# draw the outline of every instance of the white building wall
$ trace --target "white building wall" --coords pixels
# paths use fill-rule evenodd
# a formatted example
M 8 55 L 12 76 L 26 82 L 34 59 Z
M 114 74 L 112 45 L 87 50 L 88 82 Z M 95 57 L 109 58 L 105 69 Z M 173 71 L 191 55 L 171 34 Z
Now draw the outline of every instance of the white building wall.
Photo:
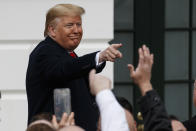
M 86 54 L 86 53 L 104 49 L 108 46 L 108 42 L 113 38 L 113 0 L 35 0 L 31 1 L 23 0 L 1 0 L 0 3 L 0 89 L 1 93 L 0 106 L 0 131 L 21 131 L 26 129 L 27 117 L 27 102 L 25 86 L 25 78 L 29 55 L 32 50 L 40 41 L 44 39 L 43 35 L 45 20 L 45 15 L 47 10 L 56 4 L 61 3 L 70 3 L 79 5 L 85 8 L 86 13 L 83 17 L 83 22 L 84 34 L 82 42 L 76 51 L 80 55 Z M 107 65 L 102 74 L 108 77 L 113 80 L 113 64 L 107 61 Z

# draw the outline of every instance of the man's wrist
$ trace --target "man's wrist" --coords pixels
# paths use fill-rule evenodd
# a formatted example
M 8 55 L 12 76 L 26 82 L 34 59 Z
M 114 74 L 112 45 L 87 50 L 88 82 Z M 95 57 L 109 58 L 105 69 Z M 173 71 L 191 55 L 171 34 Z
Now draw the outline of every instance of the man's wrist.
M 147 82 L 139 84 L 139 87 L 141 91 L 142 96 L 144 96 L 146 93 L 147 92 L 153 89 L 152 86 L 153 85 L 149 82 Z
M 103 54 L 102 50 L 99 54 L 99 63 L 105 62 L 104 61 L 103 57 L 102 54 L 103 56 L 102 52 Z

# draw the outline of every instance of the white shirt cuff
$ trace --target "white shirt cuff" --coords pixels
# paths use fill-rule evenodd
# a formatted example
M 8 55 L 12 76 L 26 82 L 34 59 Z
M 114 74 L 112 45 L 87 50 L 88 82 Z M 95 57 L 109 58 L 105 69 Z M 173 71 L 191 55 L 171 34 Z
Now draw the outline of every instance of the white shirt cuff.
M 96 65 L 96 67 L 101 65 L 103 62 L 99 63 L 99 57 L 100 53 L 99 51 L 96 55 L 95 59 Z

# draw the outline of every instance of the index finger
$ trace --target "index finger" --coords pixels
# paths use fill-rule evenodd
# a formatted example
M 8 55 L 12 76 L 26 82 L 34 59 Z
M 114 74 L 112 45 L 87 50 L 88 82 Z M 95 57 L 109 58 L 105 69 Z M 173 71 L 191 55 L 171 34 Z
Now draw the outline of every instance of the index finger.
M 68 117 L 67 113 L 64 112 L 62 116 L 61 120 L 59 124 L 60 126 L 64 126 L 68 118 Z
M 116 49 L 121 48 L 119 47 L 123 47 L 122 46 L 121 42 L 120 44 L 112 44 L 111 46 Z

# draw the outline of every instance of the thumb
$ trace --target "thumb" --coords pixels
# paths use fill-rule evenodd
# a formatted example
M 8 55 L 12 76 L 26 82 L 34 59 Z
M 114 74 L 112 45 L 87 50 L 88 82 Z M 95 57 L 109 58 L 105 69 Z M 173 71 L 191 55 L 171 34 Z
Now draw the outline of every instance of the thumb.
M 72 111 L 68 118 L 68 122 L 71 123 L 72 119 L 74 119 L 74 113 Z
M 52 117 L 52 124 L 57 130 L 58 128 L 58 124 L 56 118 L 56 116 L 54 114 Z
M 132 64 L 128 64 L 128 70 L 129 68 L 131 75 L 134 71 L 134 66 Z
M 121 48 L 119 47 L 123 47 L 122 46 L 121 42 L 120 44 L 112 44 L 111 46 L 116 49 Z

